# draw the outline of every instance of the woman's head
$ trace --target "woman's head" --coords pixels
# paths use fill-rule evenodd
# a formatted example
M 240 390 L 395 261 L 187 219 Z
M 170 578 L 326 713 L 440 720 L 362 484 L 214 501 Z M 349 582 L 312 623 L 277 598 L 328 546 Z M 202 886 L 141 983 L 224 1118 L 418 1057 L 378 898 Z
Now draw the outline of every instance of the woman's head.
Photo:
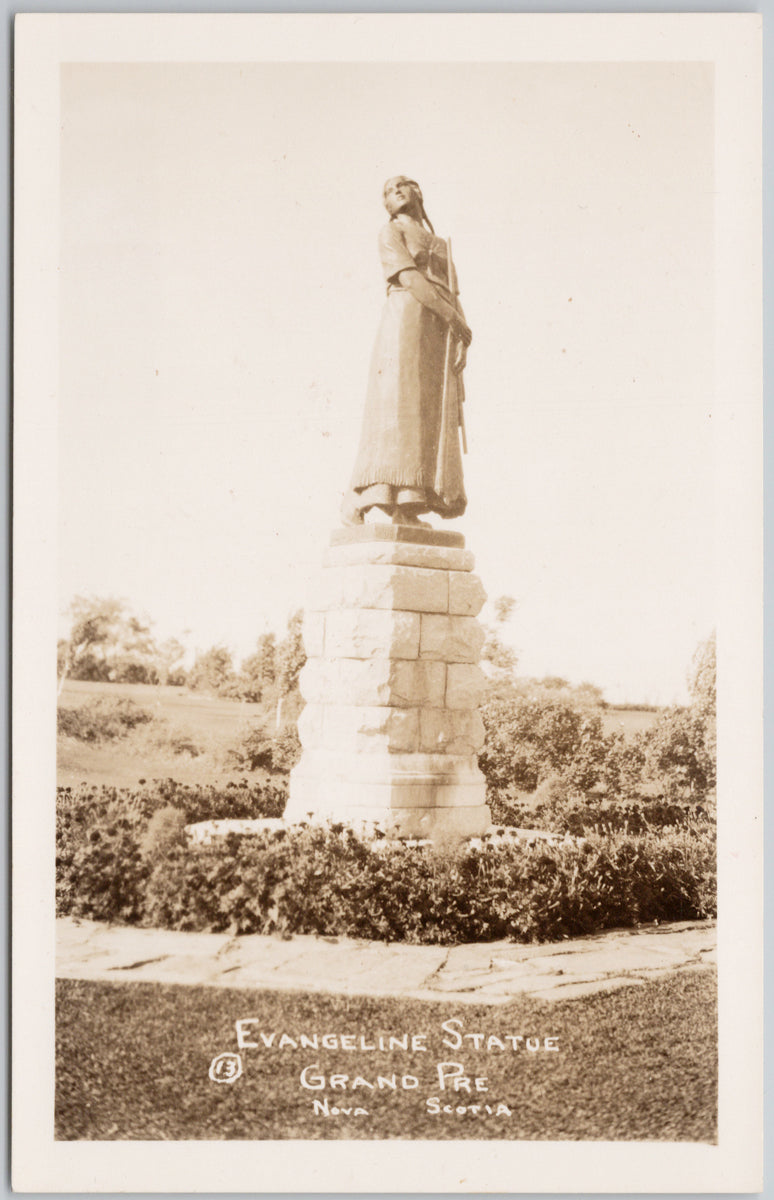
M 396 176 L 387 180 L 384 186 L 383 193 L 384 202 L 391 219 L 404 212 L 420 221 L 424 221 L 434 234 L 434 229 L 425 211 L 421 189 L 416 181 L 412 180 L 405 176 Z
M 401 175 L 387 179 L 383 191 L 384 204 L 391 217 L 395 216 L 399 212 L 409 210 L 413 208 L 422 209 L 422 194 L 418 184 L 405 176 Z

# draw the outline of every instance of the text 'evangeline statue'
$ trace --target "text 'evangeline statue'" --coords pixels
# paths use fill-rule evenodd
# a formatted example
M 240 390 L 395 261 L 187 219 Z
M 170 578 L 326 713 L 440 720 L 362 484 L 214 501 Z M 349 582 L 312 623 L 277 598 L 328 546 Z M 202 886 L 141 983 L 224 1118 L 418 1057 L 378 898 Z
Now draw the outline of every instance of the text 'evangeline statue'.
M 459 305 L 457 282 L 448 242 L 436 236 L 424 208 L 420 185 L 401 175 L 386 182 L 383 199 L 391 220 L 379 232 L 379 250 L 387 287 L 387 297 L 372 357 L 360 444 L 349 492 L 345 498 L 342 516 L 346 524 L 362 524 L 366 512 L 375 506 L 390 515 L 394 524 L 421 526 L 420 514 L 434 512 L 444 518 L 459 517 L 466 509 L 459 434 L 464 440 L 462 372 L 472 335 Z

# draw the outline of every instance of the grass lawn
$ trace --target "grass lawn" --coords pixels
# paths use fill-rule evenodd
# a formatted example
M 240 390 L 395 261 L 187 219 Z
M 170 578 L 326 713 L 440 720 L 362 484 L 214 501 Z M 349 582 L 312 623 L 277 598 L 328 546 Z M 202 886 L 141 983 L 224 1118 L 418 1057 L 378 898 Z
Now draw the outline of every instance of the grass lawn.
M 141 684 L 115 684 L 67 679 L 58 702 L 61 707 L 75 708 L 98 698 L 128 698 L 168 723 L 170 727 L 190 736 L 203 751 L 197 756 L 176 755 L 162 745 L 154 745 L 142 728 L 117 742 L 89 744 L 67 737 L 58 738 L 57 781 L 60 786 L 73 786 L 83 783 L 121 787 L 136 787 L 140 780 L 170 777 L 187 784 L 221 784 L 244 777 L 244 770 L 229 769 L 225 762 L 226 752 L 240 737 L 249 723 L 267 715 L 261 705 L 192 693 L 182 688 Z M 659 713 L 611 708 L 602 712 L 605 732 L 620 731 L 631 737 L 654 723 Z
M 225 752 L 238 740 L 248 724 L 264 715 L 261 705 L 196 694 L 181 688 L 140 684 L 115 684 L 67 679 L 58 703 L 60 707 L 76 708 L 92 700 L 127 698 L 169 724 L 170 729 L 189 735 L 201 750 L 200 755 L 173 754 L 169 746 L 154 745 L 144 726 L 116 742 L 92 744 L 61 736 L 57 740 L 57 783 L 61 786 L 72 786 L 82 783 L 121 787 L 136 787 L 141 779 L 174 777 L 178 782 L 190 784 L 222 784 L 245 777 L 245 770 L 231 769 L 224 765 Z
M 56 1136 L 61 1139 L 454 1139 L 715 1141 L 716 1135 L 716 981 L 713 973 L 679 974 L 643 985 L 552 1004 L 526 999 L 496 1008 L 416 1001 L 137 983 L 106 983 L 60 980 L 57 984 Z M 214 1083 L 207 1075 L 216 1055 L 237 1051 L 236 1020 L 252 1018 L 248 1040 L 261 1043 L 260 1032 L 275 1035 L 273 1045 L 241 1049 L 243 1073 L 234 1083 Z M 439 1062 L 462 1062 L 470 1079 L 485 1077 L 486 1092 L 440 1091 L 437 1072 Z M 300 1035 L 354 1035 L 356 1048 L 306 1048 L 276 1045 L 283 1033 L 297 1042 Z M 449 1030 L 485 1035 L 482 1049 L 469 1038 L 460 1049 L 440 1024 L 456 1017 L 462 1022 Z M 379 1048 L 379 1037 L 425 1034 L 416 1049 Z M 326 1076 L 325 1090 L 307 1090 L 299 1083 L 302 1070 L 317 1064 L 312 1076 Z M 350 1086 L 357 1075 L 372 1083 L 396 1073 L 397 1090 Z M 507 1036 L 541 1039 L 540 1050 L 514 1049 Z M 330 1089 L 331 1073 L 349 1075 L 347 1090 Z M 430 1111 L 432 1098 L 452 1106 L 452 1113 Z M 332 1107 L 367 1110 L 365 1115 L 332 1114 Z M 543 1049 L 545 1038 L 557 1038 L 558 1053 Z M 417 1079 L 417 1087 L 400 1088 L 403 1075 Z

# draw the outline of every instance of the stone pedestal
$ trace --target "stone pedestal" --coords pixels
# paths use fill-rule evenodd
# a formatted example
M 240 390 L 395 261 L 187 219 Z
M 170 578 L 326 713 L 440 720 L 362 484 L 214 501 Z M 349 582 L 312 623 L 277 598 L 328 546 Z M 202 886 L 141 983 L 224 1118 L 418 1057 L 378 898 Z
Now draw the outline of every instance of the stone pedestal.
M 285 820 L 334 819 L 357 825 L 376 823 L 400 835 L 444 839 L 480 835 L 492 824 L 485 800 L 485 782 L 476 760 L 485 735 L 478 709 L 484 679 L 478 664 L 484 633 L 476 618 L 486 598 L 481 582 L 472 572 L 474 562 L 461 534 L 402 526 L 370 525 L 333 532 L 317 592 L 305 610 L 304 641 L 308 658 L 299 682 L 306 705 L 298 723 L 303 755 L 292 773 Z

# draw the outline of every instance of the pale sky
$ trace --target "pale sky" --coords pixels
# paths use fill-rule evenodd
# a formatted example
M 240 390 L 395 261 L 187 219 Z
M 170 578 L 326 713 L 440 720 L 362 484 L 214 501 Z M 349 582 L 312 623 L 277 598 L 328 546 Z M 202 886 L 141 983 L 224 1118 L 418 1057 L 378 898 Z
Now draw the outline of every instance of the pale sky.
M 419 180 L 436 232 L 452 237 L 464 308 L 474 334 L 466 377 L 468 513 L 459 521 L 433 523 L 463 531 L 490 598 L 508 592 L 518 601 L 506 635 L 518 651 L 522 675 L 555 674 L 600 685 L 611 702 L 685 700 L 685 673 L 694 647 L 713 628 L 713 76 L 709 64 L 250 64 L 237 65 L 68 65 L 62 68 L 59 541 L 61 605 L 74 594 L 119 595 L 195 648 L 223 642 L 241 657 L 265 628 L 281 629 L 289 612 L 306 602 L 353 466 L 370 356 L 384 295 L 376 248 L 383 179 L 401 172 Z

